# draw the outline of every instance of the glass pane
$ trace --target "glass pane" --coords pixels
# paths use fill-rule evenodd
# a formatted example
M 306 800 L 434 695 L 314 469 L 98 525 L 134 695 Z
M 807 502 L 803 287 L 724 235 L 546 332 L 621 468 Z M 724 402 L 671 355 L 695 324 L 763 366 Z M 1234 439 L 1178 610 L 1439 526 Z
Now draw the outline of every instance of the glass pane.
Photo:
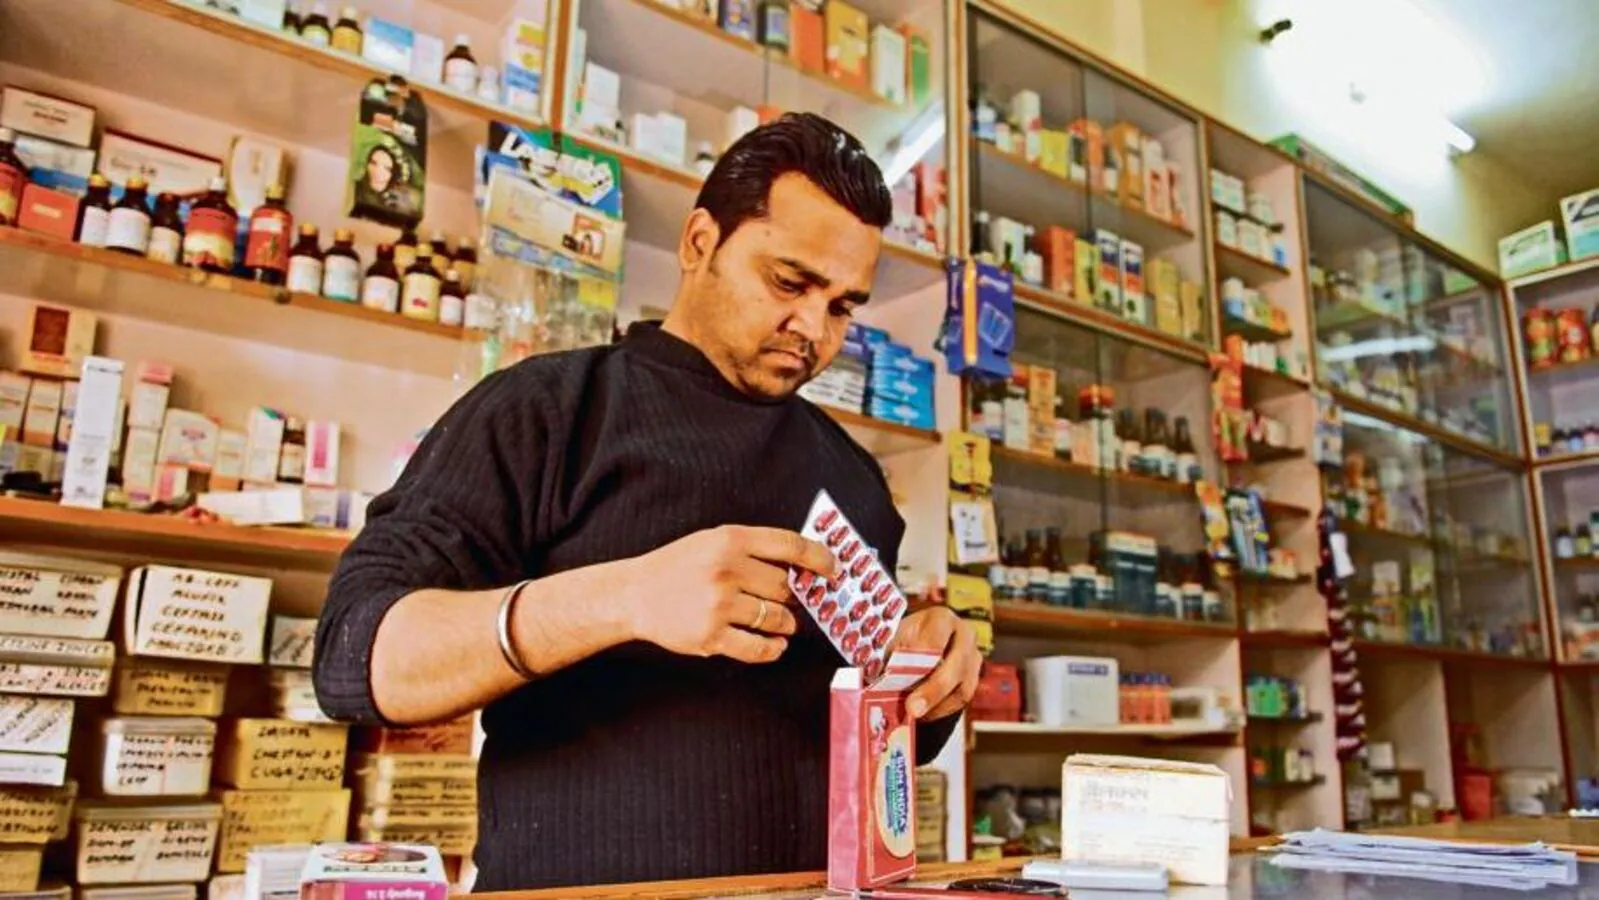
M 1599 660 L 1599 557 L 1594 554 L 1593 537 L 1599 527 L 1599 467 L 1585 465 L 1541 471 L 1544 523 L 1541 539 L 1549 542 L 1553 576 L 1553 588 L 1563 660 Z
M 1433 538 L 1439 553 L 1439 594 L 1445 642 L 1455 647 L 1507 655 L 1545 657 L 1542 635 L 1541 614 L 1526 523 L 1526 483 L 1519 473 L 1449 448 L 1443 448 L 1427 485 L 1432 504 Z
M 1463 272 L 1426 251 L 1407 247 L 1408 299 L 1412 319 L 1420 336 L 1419 375 L 1422 382 L 1422 418 L 1451 432 L 1511 452 L 1519 447 L 1516 417 L 1506 359 L 1502 311 L 1498 289 Z
M 1599 450 L 1599 379 L 1599 370 L 1592 364 L 1599 359 L 1599 320 L 1599 268 L 1592 268 L 1564 277 L 1513 288 L 1513 312 L 1518 318 L 1516 330 L 1522 345 L 1529 416 L 1532 428 L 1531 444 L 1537 457 L 1552 459 Z

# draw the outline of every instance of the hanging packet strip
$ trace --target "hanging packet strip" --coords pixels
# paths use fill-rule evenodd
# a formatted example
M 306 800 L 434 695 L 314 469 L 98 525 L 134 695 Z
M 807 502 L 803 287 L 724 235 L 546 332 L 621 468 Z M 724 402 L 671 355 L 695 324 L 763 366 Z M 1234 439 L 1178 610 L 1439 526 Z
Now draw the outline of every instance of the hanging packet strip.
M 829 580 L 807 570 L 789 569 L 789 584 L 797 598 L 840 653 L 852 665 L 863 669 L 867 681 L 874 681 L 882 671 L 890 643 L 907 609 L 906 599 L 877 557 L 824 489 L 817 494 L 800 534 L 825 545 L 838 561 L 839 571 Z
M 947 271 L 947 303 L 945 320 L 939 339 L 950 373 L 958 375 L 970 370 L 998 377 L 1009 377 L 1011 373 L 1009 358 L 1015 339 L 1014 287 L 1011 274 L 1004 269 L 972 260 L 951 264 Z
M 423 218 L 425 193 L 428 126 L 428 110 L 402 77 L 394 75 L 371 80 L 361 93 L 357 122 L 353 130 L 348 180 L 347 204 L 350 215 L 398 228 L 416 227 Z

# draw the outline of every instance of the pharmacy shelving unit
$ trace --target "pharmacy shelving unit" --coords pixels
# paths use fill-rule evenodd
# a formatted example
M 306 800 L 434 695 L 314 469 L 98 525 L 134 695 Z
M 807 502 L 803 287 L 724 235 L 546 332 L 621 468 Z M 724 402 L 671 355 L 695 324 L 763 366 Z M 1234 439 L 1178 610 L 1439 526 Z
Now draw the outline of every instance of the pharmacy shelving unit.
M 1043 286 L 1019 285 L 1018 361 L 1054 365 L 1064 384 L 1109 383 L 1125 403 L 1188 416 L 1208 477 L 1263 486 L 1274 537 L 1312 569 L 1321 499 L 1311 458 L 1292 455 L 1228 473 L 1211 450 L 1208 360 L 1231 330 L 1278 342 L 1288 367 L 1245 370 L 1245 397 L 1308 442 L 1314 419 L 1312 383 L 1331 389 L 1354 420 L 1351 441 L 1415 443 L 1431 507 L 1466 525 L 1498 525 L 1522 540 L 1488 548 L 1447 533 L 1348 528 L 1358 570 L 1384 554 L 1430 552 L 1441 607 L 1495 614 L 1541 606 L 1528 560 L 1537 558 L 1552 597 L 1579 597 L 1599 567 L 1554 562 L 1524 513 L 1536 503 L 1547 525 L 1586 506 L 1580 479 L 1598 453 L 1537 462 L 1529 490 L 1523 444 L 1534 419 L 1583 402 L 1573 369 L 1527 375 L 1507 362 L 1497 281 L 1335 185 L 991 0 L 860 0 L 871 22 L 912 26 L 929 39 L 935 78 L 928 97 L 898 106 L 808 71 L 656 0 L 559 0 L 550 4 L 544 104 L 518 113 L 442 87 L 418 86 L 431 112 L 426 230 L 477 233 L 472 155 L 492 121 L 555 131 L 620 159 L 628 231 L 620 318 L 654 315 L 670 302 L 678 229 L 702 182 L 692 169 L 607 140 L 583 126 L 578 105 L 589 60 L 621 75 L 619 116 L 670 110 L 685 118 L 690 156 L 701 139 L 722 150 L 727 112 L 739 107 L 821 111 L 856 131 L 882 163 L 941 162 L 949 173 L 943 247 L 886 246 L 867 320 L 926 352 L 943 316 L 944 255 L 971 249 L 976 210 L 1088 233 L 1103 227 L 1138 242 L 1202 287 L 1203 312 L 1194 334 L 1173 334 Z M 31 297 L 80 305 L 102 316 L 98 352 L 127 360 L 171 360 L 179 371 L 172 402 L 234 422 L 262 402 L 344 426 L 343 484 L 377 490 L 391 482 L 394 453 L 460 394 L 461 333 L 226 277 L 203 275 L 0 229 L 0 330 L 21 332 Z M 0 80 L 95 105 L 101 124 L 219 157 L 239 133 L 283 144 L 295 162 L 288 207 L 325 230 L 352 224 L 362 248 L 394 232 L 344 220 L 342 186 L 359 90 L 383 69 L 183 0 L 12 0 L 0 6 Z M 1240 696 L 1246 671 L 1294 676 L 1309 687 L 1319 722 L 1249 723 L 1244 733 L 1068 732 L 981 724 L 947 748 L 949 857 L 967 856 L 972 789 L 990 783 L 1058 785 L 1060 758 L 1081 748 L 1217 762 L 1239 787 L 1232 830 L 1342 825 L 1324 609 L 1312 583 L 1231 586 L 1228 622 L 1188 622 L 1002 602 L 994 612 L 1001 661 L 1060 651 L 1111 654 L 1127 665 Z M 1371 736 L 1396 742 L 1401 768 L 1420 770 L 1441 802 L 1453 803 L 1455 726 L 1474 725 L 1481 759 L 1491 767 L 1548 767 L 1575 775 L 1599 768 L 1592 662 L 1566 656 L 1557 664 L 1463 649 L 1452 633 L 1445 642 L 1360 642 Z M 81 512 L 9 497 L 0 502 L 0 537 L 37 548 L 123 562 L 188 562 L 272 575 L 276 610 L 313 615 L 346 536 L 297 530 L 255 530 L 120 512 Z M 1026 87 L 1039 91 L 1050 128 L 1079 117 L 1135 123 L 1177 161 L 1185 220 L 1160 219 L 970 136 L 979 93 L 1002 97 Z M 1198 505 L 1187 488 L 1003 449 L 996 452 L 997 494 L 1006 531 L 1062 523 L 1074 554 L 1099 527 L 1142 529 L 1183 550 L 1199 547 Z M 833 416 L 883 460 L 909 525 L 901 555 L 915 587 L 944 581 L 947 462 L 941 436 L 961 429 L 967 398 L 940 366 L 936 430 L 904 429 L 844 411 Z M 1269 194 L 1285 229 L 1285 265 L 1217 244 L 1206 174 L 1217 166 Z M 466 33 L 489 65 L 505 22 L 538 6 L 530 0 L 365 0 L 362 10 L 445 36 Z M 1292 730 L 1316 755 L 1322 783 L 1254 788 L 1245 780 L 1248 744 L 1264 731 Z M 1419 358 L 1412 396 L 1376 396 L 1333 369 L 1379 347 Z M 1214 298 L 1233 275 L 1258 288 L 1290 315 L 1286 338 L 1223 322 Z M 1509 304 L 1549 303 L 1592 277 L 1583 267 L 1513 285 Z M 1333 297 L 1325 272 L 1398 273 L 1404 292 Z M 1564 720 L 1569 765 L 1526 736 L 1556 733 Z

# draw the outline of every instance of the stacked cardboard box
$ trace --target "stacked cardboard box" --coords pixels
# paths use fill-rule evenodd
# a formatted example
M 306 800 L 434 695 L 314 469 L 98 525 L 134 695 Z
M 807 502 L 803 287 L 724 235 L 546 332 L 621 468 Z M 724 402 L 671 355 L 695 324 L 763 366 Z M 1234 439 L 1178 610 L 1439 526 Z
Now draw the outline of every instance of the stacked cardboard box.
M 447 857 L 468 856 L 476 842 L 477 818 L 476 762 L 473 756 L 474 717 L 468 716 L 437 725 L 409 729 L 359 728 L 351 780 L 360 807 L 354 835 L 358 840 L 433 844 Z

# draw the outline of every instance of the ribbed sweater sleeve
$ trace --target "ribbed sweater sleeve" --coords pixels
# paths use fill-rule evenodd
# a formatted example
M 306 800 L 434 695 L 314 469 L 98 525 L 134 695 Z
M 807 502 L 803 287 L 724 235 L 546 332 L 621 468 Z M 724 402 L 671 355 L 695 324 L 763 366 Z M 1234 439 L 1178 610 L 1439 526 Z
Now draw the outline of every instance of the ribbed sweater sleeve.
M 313 674 L 318 703 L 333 718 L 359 724 L 386 724 L 373 699 L 370 673 L 373 647 L 380 624 L 390 609 L 406 595 L 423 588 L 473 590 L 511 584 L 524 576 L 523 549 L 537 516 L 537 483 L 543 428 L 529 412 L 536 405 L 519 401 L 516 373 L 506 371 L 482 382 L 452 407 L 428 432 L 394 487 L 371 502 L 367 523 L 342 556 L 330 583 L 316 635 Z

